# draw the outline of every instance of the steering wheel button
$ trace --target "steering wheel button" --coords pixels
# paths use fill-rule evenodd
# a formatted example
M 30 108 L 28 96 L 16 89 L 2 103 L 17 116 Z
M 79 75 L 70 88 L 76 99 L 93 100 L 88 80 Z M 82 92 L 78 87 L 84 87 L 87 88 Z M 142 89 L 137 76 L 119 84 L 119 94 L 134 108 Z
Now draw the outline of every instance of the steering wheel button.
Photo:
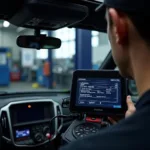
M 92 133 L 96 133 L 95 129 L 94 131 L 93 129 Z
M 84 135 L 80 135 L 81 138 L 85 136 Z
M 88 131 L 91 129 L 87 127 L 86 126 L 85 130 Z
M 80 129 L 81 133 L 83 130 L 84 129 Z
M 78 136 L 82 135 L 80 134 L 82 133 L 77 133 Z

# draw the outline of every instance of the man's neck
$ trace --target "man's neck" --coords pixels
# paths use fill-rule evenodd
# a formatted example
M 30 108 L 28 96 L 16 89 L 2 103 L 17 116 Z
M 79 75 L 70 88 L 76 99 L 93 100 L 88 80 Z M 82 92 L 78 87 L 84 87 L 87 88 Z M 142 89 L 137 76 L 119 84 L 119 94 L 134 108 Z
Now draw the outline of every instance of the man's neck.
M 143 47 L 135 49 L 134 50 L 136 51 L 136 55 L 135 53 L 132 58 L 133 58 L 132 64 L 133 72 L 134 75 L 133 75 L 136 82 L 137 87 L 139 95 L 142 96 L 146 91 L 150 90 L 150 49 L 146 49 L 144 45 Z
M 135 78 L 137 87 L 139 95 L 140 96 L 142 96 L 146 91 L 150 90 L 150 73 L 146 73 L 143 77 L 138 75 L 137 74 Z

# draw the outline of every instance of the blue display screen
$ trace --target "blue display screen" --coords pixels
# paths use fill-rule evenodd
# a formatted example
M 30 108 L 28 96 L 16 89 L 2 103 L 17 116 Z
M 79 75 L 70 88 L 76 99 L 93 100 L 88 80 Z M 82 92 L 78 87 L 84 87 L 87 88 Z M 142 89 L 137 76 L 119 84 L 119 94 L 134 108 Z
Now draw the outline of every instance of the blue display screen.
M 120 109 L 121 107 L 121 80 L 119 79 L 95 78 L 79 78 L 77 82 L 77 86 L 76 101 L 76 106 L 94 107 L 109 108 L 116 108 Z
M 30 136 L 30 130 L 28 129 L 24 129 L 26 130 L 16 130 L 16 138 L 21 138 Z

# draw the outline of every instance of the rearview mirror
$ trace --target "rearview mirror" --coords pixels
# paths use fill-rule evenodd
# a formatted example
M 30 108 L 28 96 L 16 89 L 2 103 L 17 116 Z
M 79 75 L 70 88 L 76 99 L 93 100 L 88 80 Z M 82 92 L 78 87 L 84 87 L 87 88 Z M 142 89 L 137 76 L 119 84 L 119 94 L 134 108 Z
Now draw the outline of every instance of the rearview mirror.
M 60 48 L 61 44 L 61 40 L 57 38 L 51 37 L 46 37 L 46 35 L 41 35 L 39 36 L 19 36 L 17 39 L 17 44 L 19 47 L 28 48 L 41 50 L 39 49 L 56 49 Z

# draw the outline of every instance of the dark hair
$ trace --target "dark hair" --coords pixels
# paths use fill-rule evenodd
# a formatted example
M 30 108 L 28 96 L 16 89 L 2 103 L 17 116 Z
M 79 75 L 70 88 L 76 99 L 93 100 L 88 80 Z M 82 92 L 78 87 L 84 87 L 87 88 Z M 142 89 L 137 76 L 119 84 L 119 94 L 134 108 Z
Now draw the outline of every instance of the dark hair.
M 145 41 L 146 42 L 150 44 L 150 21 L 148 20 L 150 17 L 150 15 L 144 15 L 141 13 L 142 14 L 137 13 L 123 12 L 124 13 L 127 15 L 132 22 L 139 34 Z M 112 20 L 110 18 L 110 24 L 112 24 Z

